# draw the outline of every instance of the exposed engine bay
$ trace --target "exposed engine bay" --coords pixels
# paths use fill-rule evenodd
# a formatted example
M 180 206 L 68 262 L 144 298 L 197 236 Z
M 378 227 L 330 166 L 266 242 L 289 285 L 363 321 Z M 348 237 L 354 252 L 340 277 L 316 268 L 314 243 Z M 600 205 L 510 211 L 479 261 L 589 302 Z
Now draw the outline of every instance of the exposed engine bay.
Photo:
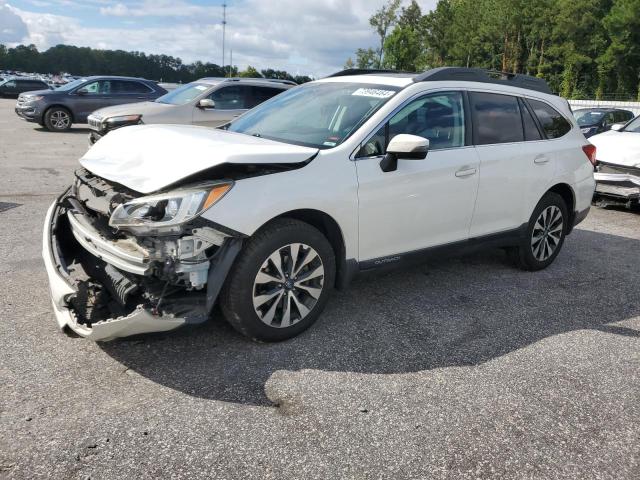
M 52 243 L 58 256 L 58 263 L 77 293 L 65 299 L 75 314 L 77 323 L 88 327 L 130 315 L 137 310 L 143 310 L 154 316 L 172 316 L 184 318 L 187 323 L 198 323 L 207 319 L 221 285 L 226 273 L 239 249 L 242 239 L 214 228 L 206 221 L 198 218 L 174 231 L 146 235 L 134 234 L 108 225 L 110 217 L 118 206 L 142 196 L 120 185 L 108 182 L 84 169 L 76 172 L 76 179 L 72 187 L 59 199 L 57 212 L 52 221 Z M 213 267 L 221 264 L 225 271 L 216 273 Z

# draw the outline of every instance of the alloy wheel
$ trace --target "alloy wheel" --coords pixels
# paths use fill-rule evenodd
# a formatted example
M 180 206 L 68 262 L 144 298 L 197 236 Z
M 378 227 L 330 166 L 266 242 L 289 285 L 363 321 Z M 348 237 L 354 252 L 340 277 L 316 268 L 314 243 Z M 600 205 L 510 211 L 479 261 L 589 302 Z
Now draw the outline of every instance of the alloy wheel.
M 311 312 L 320 297 L 323 290 L 325 273 L 321 256 L 311 247 L 302 243 L 293 243 L 282 247 L 271 254 L 262 264 L 255 278 L 253 288 L 253 300 L 254 310 L 262 322 L 271 327 L 284 328 L 297 324 Z
M 552 256 L 560 244 L 564 230 L 564 224 L 562 212 L 557 206 L 553 205 L 547 207 L 541 212 L 534 225 L 531 240 L 531 246 L 533 255 L 538 261 L 543 262 Z
M 70 124 L 70 116 L 65 112 L 61 110 L 57 110 L 52 112 L 50 116 L 51 124 L 57 129 L 66 129 Z

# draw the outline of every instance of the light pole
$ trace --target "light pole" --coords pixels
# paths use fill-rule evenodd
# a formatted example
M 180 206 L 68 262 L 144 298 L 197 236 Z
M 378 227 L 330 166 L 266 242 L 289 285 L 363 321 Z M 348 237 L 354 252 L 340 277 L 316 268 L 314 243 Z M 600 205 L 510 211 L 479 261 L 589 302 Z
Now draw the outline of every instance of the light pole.
M 226 24 L 226 7 L 227 7 L 226 3 L 223 3 L 222 8 L 223 6 L 223 18 L 222 25 L 223 29 L 222 48 L 222 68 L 224 72 L 225 70 L 225 46 Z

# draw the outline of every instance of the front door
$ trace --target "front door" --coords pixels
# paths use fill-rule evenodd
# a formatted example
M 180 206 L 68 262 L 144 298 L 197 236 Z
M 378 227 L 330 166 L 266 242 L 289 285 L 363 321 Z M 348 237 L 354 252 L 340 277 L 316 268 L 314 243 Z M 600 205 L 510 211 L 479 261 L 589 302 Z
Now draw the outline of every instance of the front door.
M 251 87 L 246 85 L 230 85 L 219 88 L 206 97 L 214 101 L 215 105 L 213 108 L 202 108 L 195 105 L 193 113 L 193 124 L 214 127 L 222 125 L 231 121 L 246 111 L 251 97 Z
M 402 108 L 364 144 L 356 156 L 356 162 L 359 186 L 359 257 L 361 262 L 376 261 L 414 251 L 467 239 L 477 191 L 479 162 L 476 151 L 469 143 L 466 126 L 463 96 L 459 91 L 429 94 L 412 101 Z M 379 165 L 390 139 L 401 133 L 416 135 L 429 139 L 431 149 L 424 160 L 399 159 L 397 170 L 384 173 Z

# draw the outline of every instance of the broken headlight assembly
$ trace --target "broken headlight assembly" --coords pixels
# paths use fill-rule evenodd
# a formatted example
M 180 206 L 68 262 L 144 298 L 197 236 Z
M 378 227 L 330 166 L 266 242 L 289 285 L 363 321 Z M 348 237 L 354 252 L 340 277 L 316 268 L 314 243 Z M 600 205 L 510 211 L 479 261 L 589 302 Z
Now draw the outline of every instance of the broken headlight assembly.
M 182 225 L 196 218 L 220 200 L 233 186 L 233 182 L 220 182 L 216 183 L 183 188 L 165 193 L 147 196 L 135 199 L 119 205 L 112 213 L 108 224 L 115 228 L 128 231 L 134 234 L 173 234 L 182 232 Z

